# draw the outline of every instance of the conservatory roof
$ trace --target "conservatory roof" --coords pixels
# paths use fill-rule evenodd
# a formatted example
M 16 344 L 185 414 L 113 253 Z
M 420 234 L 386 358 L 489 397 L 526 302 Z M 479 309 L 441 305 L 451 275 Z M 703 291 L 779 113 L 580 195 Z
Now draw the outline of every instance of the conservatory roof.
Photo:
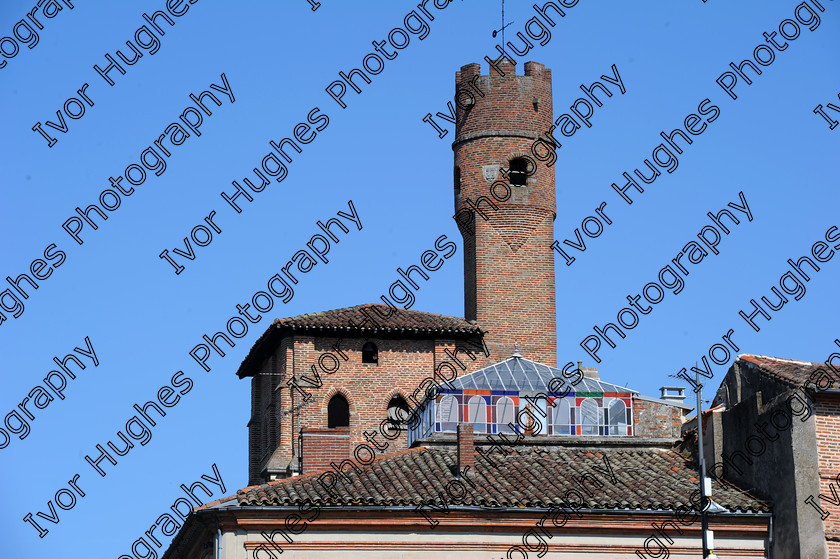
M 549 384 L 553 378 L 558 378 L 564 383 L 560 385 L 564 387 L 571 383 L 568 376 L 563 374 L 562 370 L 515 355 L 507 360 L 463 376 L 451 381 L 456 390 L 470 390 L 515 391 L 521 393 L 550 393 Z M 591 378 L 583 377 L 572 387 L 576 393 L 584 392 L 637 393 L 637 391 Z

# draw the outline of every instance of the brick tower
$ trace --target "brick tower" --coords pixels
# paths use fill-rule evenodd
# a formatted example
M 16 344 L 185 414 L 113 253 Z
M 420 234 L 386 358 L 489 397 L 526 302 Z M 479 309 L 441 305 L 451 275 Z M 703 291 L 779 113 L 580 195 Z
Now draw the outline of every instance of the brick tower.
M 489 331 L 487 344 L 495 360 L 511 356 L 516 341 L 524 357 L 556 367 L 556 314 L 553 242 L 553 224 L 556 214 L 554 169 L 536 161 L 531 153 L 531 144 L 550 129 L 553 120 L 551 70 L 536 62 L 524 63 L 524 76 L 516 76 L 513 62 L 504 60 L 490 68 L 490 75 L 480 76 L 480 63 L 464 65 L 456 75 L 456 135 L 453 145 L 455 164 L 455 199 L 456 217 L 464 239 L 465 269 L 465 319 L 478 321 L 479 326 Z

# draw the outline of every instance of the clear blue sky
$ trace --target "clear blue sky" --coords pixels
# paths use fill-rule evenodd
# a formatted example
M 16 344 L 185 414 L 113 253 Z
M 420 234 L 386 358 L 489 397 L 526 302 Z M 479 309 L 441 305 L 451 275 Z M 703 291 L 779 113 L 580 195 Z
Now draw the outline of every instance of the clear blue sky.
M 376 301 L 397 278 L 396 268 L 415 264 L 440 234 L 457 241 L 459 252 L 421 286 L 413 309 L 459 316 L 463 314 L 461 243 L 453 215 L 451 130 L 443 140 L 421 118 L 445 109 L 454 92 L 454 71 L 495 53 L 491 32 L 500 26 L 500 1 L 454 0 L 444 11 L 428 6 L 435 18 L 425 40 L 417 36 L 358 94 L 348 90 L 343 110 L 324 91 L 340 72 L 355 68 L 413 7 L 411 2 L 352 3 L 324 0 L 314 13 L 306 0 L 249 3 L 197 2 L 166 31 L 154 56 L 147 52 L 109 87 L 92 68 L 133 38 L 146 13 L 165 8 L 164 0 L 126 3 L 77 1 L 50 19 L 42 18 L 38 44 L 17 53 L 0 72 L 1 277 L 22 274 L 54 242 L 67 258 L 24 302 L 24 313 L 0 324 L 3 380 L 0 417 L 5 417 L 55 367 L 53 361 L 90 339 L 100 364 L 86 367 L 46 409 L 33 408 L 30 434 L 1 449 L 4 541 L 8 556 L 76 556 L 119 557 L 182 494 L 178 484 L 195 482 L 216 463 L 229 495 L 247 483 L 247 425 L 250 409 L 250 384 L 233 373 L 270 319 Z M 714 80 L 746 57 L 785 19 L 795 19 L 796 1 L 691 2 L 580 2 L 551 28 L 551 40 L 518 60 L 539 60 L 553 71 L 555 116 L 565 112 L 586 85 L 617 66 L 627 93 L 612 96 L 558 152 L 556 239 L 574 239 L 574 230 L 603 200 L 612 223 L 569 267 L 557 256 L 558 359 L 596 365 L 579 345 L 595 326 L 615 321 L 617 312 L 709 222 L 705 212 L 721 210 L 743 191 L 754 217 L 720 242 L 720 253 L 690 267 L 683 292 L 666 296 L 614 349 L 602 346 L 601 378 L 655 396 L 671 374 L 698 361 L 730 327 L 740 351 L 822 362 L 837 346 L 838 254 L 812 275 L 804 298 L 790 301 L 755 333 L 737 314 L 765 295 L 788 269 L 786 259 L 807 255 L 837 219 L 840 131 L 812 112 L 816 104 L 840 106 L 836 54 L 840 48 L 840 4 L 823 0 L 819 28 L 803 30 L 749 86 L 741 80 L 732 100 Z M 224 358 L 214 356 L 206 373 L 187 354 L 203 335 L 216 333 L 317 230 L 315 223 L 347 210 L 351 198 L 364 226 L 331 248 L 329 260 L 302 277 L 289 304 L 277 303 Z M 148 175 L 96 231 L 86 226 L 81 247 L 60 227 L 80 207 L 96 202 L 111 176 L 122 175 L 200 93 L 224 73 L 235 98 L 205 116 L 200 132 L 173 149 L 162 176 Z M 674 173 L 664 173 L 628 206 L 609 186 L 650 158 L 661 138 L 708 98 L 721 114 L 684 152 Z M 153 399 L 179 369 L 194 385 L 157 425 L 147 445 L 137 445 L 101 478 L 84 462 L 135 414 L 131 405 Z M 289 176 L 260 193 L 238 216 L 221 198 L 270 152 L 269 141 L 288 137 L 316 106 L 330 122 L 288 167 Z M 179 276 L 157 254 L 184 247 L 183 238 L 213 210 L 222 233 L 196 252 Z M 76 473 L 86 496 L 60 515 L 43 540 L 22 517 L 49 510 L 47 505 Z M 93 105 L 63 133 L 44 126 L 58 141 L 52 148 L 31 126 L 58 120 L 55 111 L 85 83 Z M 6 36 L 36 3 L 10 0 L 0 6 L 0 36 Z M 507 41 L 535 14 L 529 1 L 506 1 Z M 729 364 L 713 367 L 715 390 Z

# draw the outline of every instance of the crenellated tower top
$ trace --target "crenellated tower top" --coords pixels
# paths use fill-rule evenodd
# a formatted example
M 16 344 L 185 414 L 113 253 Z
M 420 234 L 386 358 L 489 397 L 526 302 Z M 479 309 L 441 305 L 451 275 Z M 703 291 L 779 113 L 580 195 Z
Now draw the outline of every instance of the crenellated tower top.
M 455 160 L 455 208 L 465 245 L 465 318 L 477 320 L 480 326 L 489 331 L 490 349 L 500 358 L 511 354 L 516 340 L 520 342 L 522 356 L 551 365 L 556 365 L 556 320 L 553 239 L 553 223 L 556 213 L 554 169 L 538 162 L 531 154 L 532 144 L 550 129 L 553 119 L 551 70 L 536 62 L 524 63 L 525 75 L 517 76 L 512 61 L 502 60 L 491 65 L 489 75 L 481 75 L 479 63 L 466 64 L 456 75 L 456 136 L 453 145 Z M 469 212 L 475 219 L 462 219 Z

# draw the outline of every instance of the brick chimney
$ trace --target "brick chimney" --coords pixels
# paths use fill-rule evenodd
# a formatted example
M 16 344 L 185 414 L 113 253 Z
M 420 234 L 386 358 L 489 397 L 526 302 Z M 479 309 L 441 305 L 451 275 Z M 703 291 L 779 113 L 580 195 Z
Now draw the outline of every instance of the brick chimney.
M 328 429 L 303 429 L 301 441 L 302 467 L 301 473 L 308 473 L 316 471 L 329 469 L 332 461 L 339 462 L 351 457 L 351 451 L 349 427 L 337 427 Z
M 465 467 L 469 467 L 472 472 L 475 468 L 475 455 L 474 432 L 474 427 L 472 423 L 459 423 L 457 430 L 457 467 L 459 472 L 463 471 Z

